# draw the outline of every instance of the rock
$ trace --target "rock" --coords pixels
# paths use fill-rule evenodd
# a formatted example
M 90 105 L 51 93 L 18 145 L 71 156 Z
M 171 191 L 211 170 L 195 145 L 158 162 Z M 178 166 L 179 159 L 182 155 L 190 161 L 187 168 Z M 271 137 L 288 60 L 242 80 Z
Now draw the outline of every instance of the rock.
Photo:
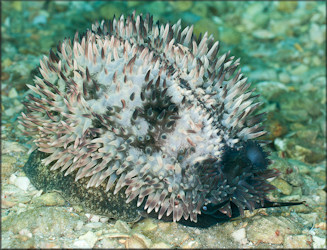
M 278 178 L 274 179 L 271 183 L 273 185 L 282 193 L 286 195 L 290 195 L 292 192 L 292 186 L 290 185 L 284 180 L 280 178 Z
M 292 165 L 288 163 L 288 166 L 283 173 L 283 177 L 282 178 L 293 187 L 293 188 L 292 194 L 294 195 L 295 194 L 302 195 L 302 192 L 297 188 L 297 193 L 294 193 L 295 190 L 294 189 L 296 187 L 299 187 L 303 185 L 303 182 L 300 175 L 298 174 L 298 170 L 296 166 L 292 166 Z
M 172 6 L 177 12 L 181 12 L 185 11 L 189 9 L 193 6 L 193 1 L 180 1 L 172 2 L 174 1 L 169 1 L 168 4 Z
M 252 32 L 253 37 L 261 40 L 269 40 L 275 38 L 275 34 L 267 30 L 261 29 L 259 30 L 255 30 L 257 31 Z
M 308 112 L 305 110 L 299 110 L 287 109 L 283 109 L 281 112 L 282 115 L 286 121 L 291 122 L 303 122 L 308 120 L 309 118 Z
M 309 67 L 303 64 L 301 64 L 295 68 L 291 71 L 292 75 L 301 75 L 308 71 L 309 68 L 307 68 Z
M 258 83 L 267 81 L 268 82 L 273 82 L 268 84 L 272 87 L 274 87 L 275 81 L 277 81 L 278 76 L 275 69 L 263 69 L 259 68 L 261 69 L 251 70 L 253 71 L 249 72 L 249 78 L 255 82 L 256 82 L 255 86 L 256 88 Z M 270 56 L 270 53 L 266 51 L 263 52 L 263 56 L 262 54 L 259 50 L 259 52 L 256 51 L 249 54 L 254 57 Z M 287 86 L 282 87 L 279 82 L 278 84 L 277 82 L 277 87 L 285 88 Z M 288 89 L 286 88 L 285 90 L 287 91 Z
M 304 186 L 303 184 L 302 190 L 304 195 L 312 195 L 314 192 L 315 194 L 318 187 L 318 185 L 313 178 L 307 175 L 305 175 L 303 176 L 303 180 Z
M 244 11 L 245 17 L 248 18 L 252 18 L 250 17 L 256 16 L 264 11 L 265 6 L 261 3 L 257 2 L 253 2 L 252 4 L 248 5 Z
M 152 244 L 151 240 L 144 236 L 144 235 L 136 233 L 137 234 L 134 234 L 129 238 L 126 240 L 126 248 L 149 248 Z
M 104 232 L 104 231 L 105 230 L 101 229 L 97 231 L 96 230 L 95 234 L 97 237 L 101 237 Z
M 280 81 L 285 84 L 288 84 L 291 80 L 290 75 L 285 72 L 281 72 L 278 76 Z
M 92 223 L 88 223 L 84 226 L 86 227 L 91 228 L 99 228 L 103 226 L 103 223 L 99 222 L 90 222 Z
M 30 180 L 26 177 L 17 177 L 13 174 L 12 174 L 9 181 L 10 181 L 11 184 L 13 184 L 19 188 L 25 191 L 27 190 L 30 183 Z
M 8 177 L 14 172 L 15 168 L 16 158 L 13 157 L 8 155 L 2 155 L 1 160 L 2 160 L 1 165 L 1 174 L 2 178 Z
M 14 115 L 16 113 L 15 108 L 8 108 L 10 109 L 6 109 L 4 113 L 6 116 L 10 117 Z
M 300 201 L 302 200 L 300 195 L 289 195 L 291 196 L 287 196 L 279 198 L 281 200 L 279 201 L 285 202 Z
M 249 241 L 251 241 L 255 244 L 259 242 L 265 243 L 276 244 L 282 244 L 284 240 L 285 235 L 297 233 L 299 230 L 295 224 L 284 217 L 266 216 L 265 217 L 259 216 L 254 217 L 250 219 L 253 219 L 249 223 L 246 229 L 246 234 Z
M 11 88 L 11 89 L 8 94 L 8 97 L 13 98 L 17 98 L 18 96 L 18 94 L 15 88 Z
M 278 120 L 278 118 L 273 112 L 269 112 L 271 113 L 268 113 L 268 120 L 265 122 L 266 130 L 268 133 L 269 134 L 265 135 L 265 139 L 270 140 L 278 139 L 279 137 L 283 137 L 283 135 L 287 134 L 288 130 L 287 126 L 285 124 L 282 120 Z M 284 141 L 285 140 L 280 140 L 276 142 L 281 144 L 277 145 L 280 146 L 282 146 L 282 141 Z M 285 150 L 279 150 L 283 148 L 284 147 L 279 147 L 278 150 L 283 151 Z M 270 117 L 273 116 L 272 118 Z
M 286 151 L 286 144 L 285 140 L 284 140 L 280 138 L 276 138 L 274 141 L 274 145 L 278 151 Z
M 1 144 L 2 155 L 3 155 L 15 152 L 26 152 L 27 150 L 27 148 L 16 142 L 8 141 L 3 140 Z
M 19 231 L 20 236 L 21 235 L 25 235 L 30 238 L 32 238 L 33 234 L 27 229 L 26 228 Z
M 99 244 L 101 248 L 108 249 L 116 249 L 120 246 L 118 242 L 115 240 L 113 240 L 111 239 L 106 238 L 100 241 L 102 242 Z
M 293 187 L 293 190 L 291 195 L 293 196 L 297 196 L 301 197 L 302 195 L 302 191 L 301 187 L 303 183 L 301 179 L 301 185 L 297 186 L 293 184 L 292 183 Z M 295 174 L 298 176 L 298 173 Z
M 184 241 L 186 242 L 182 243 L 180 247 L 183 249 L 188 249 L 199 248 L 199 243 L 197 241 L 193 240 L 187 240 L 189 241 Z
M 105 223 L 108 222 L 109 218 L 107 217 L 101 217 L 100 220 L 101 223 Z
M 92 217 L 90 217 L 90 221 L 93 222 L 99 222 L 100 218 L 100 216 L 96 215 L 92 215 Z
M 17 233 L 23 229 L 28 228 L 34 234 L 40 234 L 46 237 L 50 235 L 57 234 L 61 234 L 72 233 L 72 231 L 75 226 L 78 219 L 76 216 L 71 216 L 68 212 L 63 209 L 58 208 L 54 207 L 41 207 L 24 211 L 19 214 L 11 213 L 6 220 L 2 222 L 2 228 L 3 232 L 7 231 L 11 231 Z
M 317 228 L 319 228 L 323 230 L 327 230 L 326 223 L 327 222 L 319 222 L 321 223 L 316 223 L 314 227 Z
M 28 236 L 19 234 L 13 235 L 12 232 L 3 232 L 2 230 L 1 244 L 1 248 L 4 249 L 34 249 L 36 244 L 35 237 L 29 238 Z
M 32 200 L 32 203 L 38 206 L 62 206 L 65 204 L 65 200 L 63 199 L 61 195 L 55 192 L 50 192 L 52 193 L 46 193 Z
M 18 203 L 10 201 L 9 201 L 2 199 L 1 202 L 2 209 L 3 207 L 4 209 L 12 207 L 16 205 Z
M 326 238 L 322 238 L 317 236 L 313 236 L 312 238 L 313 242 L 313 246 L 311 246 L 315 249 L 326 249 Z
M 73 244 L 74 248 L 91 248 L 85 240 L 76 240 Z
M 317 136 L 318 138 L 319 131 L 311 129 L 303 129 L 296 131 L 296 136 L 300 139 L 306 141 L 304 140 L 308 140 L 308 138 L 310 138 L 309 141 L 313 143 L 315 143 Z
M 298 5 L 298 2 L 296 1 L 280 1 L 282 2 L 278 2 L 277 9 L 278 10 L 282 12 L 289 13 L 291 13 L 295 11 Z
M 74 229 L 77 231 L 81 230 L 84 224 L 84 222 L 80 220 L 78 222 L 77 220 L 76 227 Z
M 323 161 L 325 158 L 325 152 L 323 149 L 319 148 L 315 145 L 309 144 L 305 145 L 305 142 L 304 142 L 300 140 L 295 140 L 291 138 L 287 140 L 287 151 L 286 151 L 290 157 L 295 159 L 298 160 L 309 163 L 317 163 Z
M 95 244 L 98 239 L 96 235 L 92 232 L 90 231 L 85 234 L 79 237 L 79 240 L 83 240 L 87 243 L 90 248 L 93 248 Z
M 172 248 L 172 246 L 163 242 L 161 242 L 153 244 L 151 248 L 155 249 L 159 249 L 157 248 L 161 249 L 165 249 Z
M 304 175 L 308 175 L 306 174 L 310 173 L 310 167 L 306 164 L 301 161 L 300 161 L 293 159 L 288 159 L 288 161 L 290 164 L 298 169 L 300 176 L 301 174 Z
M 326 38 L 326 25 L 325 27 L 322 25 L 323 26 L 319 26 L 318 24 L 312 23 L 309 30 L 310 38 L 311 40 L 319 45 L 321 45 L 325 40 L 326 42 L 325 36 Z
M 46 12 L 42 13 L 41 14 L 36 16 L 35 18 L 34 16 L 33 22 L 32 20 L 33 25 L 46 25 L 47 23 L 47 19 L 49 14 Z
M 284 243 L 283 244 L 284 248 L 289 248 L 287 249 L 293 248 L 297 249 L 304 248 L 311 248 L 311 244 L 309 244 L 311 241 L 311 236 L 309 235 L 286 235 L 284 239 Z
M 256 87 L 260 93 L 261 94 L 268 100 L 271 100 L 276 98 L 281 94 L 287 92 L 288 92 L 288 88 L 283 84 L 279 82 L 267 81 L 263 81 L 265 82 L 259 82 L 256 86 Z
M 23 3 L 22 2 L 18 2 L 14 1 L 16 2 L 11 2 L 11 6 L 13 9 L 14 10 L 19 11 L 17 12 L 21 12 L 23 8 Z
M 310 207 L 303 204 L 304 205 L 299 205 L 290 207 L 290 211 L 292 212 L 299 213 L 308 213 L 312 211 Z M 304 198 L 303 200 L 305 200 Z
M 235 240 L 236 241 L 240 242 L 241 244 L 245 244 L 247 243 L 246 234 L 245 228 L 240 228 L 242 229 L 237 230 L 232 233 L 232 236 Z
M 120 220 L 117 220 L 114 226 L 114 228 L 118 230 L 120 232 L 125 233 L 129 233 L 131 229 L 129 225 L 125 222 Z
M 147 218 L 137 223 L 133 230 L 143 232 L 151 232 L 155 231 L 158 227 L 158 224 L 154 222 L 154 220 L 150 218 Z
M 310 225 L 315 224 L 316 221 L 318 217 L 318 214 L 316 213 L 308 213 L 304 214 L 300 214 L 300 218 L 301 216 L 306 222 L 306 223 Z
M 2 192 L 3 198 L 2 196 L 3 201 L 10 202 L 12 202 L 16 204 L 24 203 L 28 203 L 31 199 L 32 198 L 30 194 L 29 196 L 30 193 L 27 193 L 23 190 L 14 185 L 2 183 Z M 12 204 L 10 203 L 6 203 L 10 205 Z

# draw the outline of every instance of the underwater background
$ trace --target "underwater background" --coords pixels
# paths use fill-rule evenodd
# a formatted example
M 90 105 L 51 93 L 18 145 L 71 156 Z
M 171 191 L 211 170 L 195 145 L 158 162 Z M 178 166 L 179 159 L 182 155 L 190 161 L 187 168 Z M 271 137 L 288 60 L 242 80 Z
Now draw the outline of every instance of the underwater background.
M 263 248 L 321 248 L 326 246 L 326 55 L 326 3 L 322 1 L 242 2 L 238 1 L 111 1 L 1 1 L 1 8 L 1 146 L 1 197 L 2 207 L 1 240 L 2 248 L 59 248 L 85 247 L 104 248 L 240 248 L 246 247 Z M 40 59 L 66 37 L 73 37 L 76 31 L 84 32 L 93 22 L 131 14 L 134 10 L 138 13 L 149 13 L 162 23 L 174 23 L 181 19 L 183 27 L 193 24 L 196 35 L 207 32 L 220 41 L 220 55 L 231 49 L 231 54 L 241 58 L 241 70 L 249 79 L 263 103 L 261 110 L 267 112 L 266 128 L 269 133 L 263 138 L 271 141 L 267 148 L 272 152 L 271 158 L 274 162 L 271 167 L 279 170 L 282 174 L 271 182 L 278 188 L 268 197 L 281 201 L 306 201 L 305 205 L 279 208 L 259 209 L 252 213 L 247 212 L 245 218 L 240 218 L 205 229 L 191 228 L 175 223 L 164 222 L 153 219 L 146 219 L 132 224 L 120 220 L 112 221 L 104 217 L 85 213 L 81 206 L 68 204 L 57 192 L 43 193 L 32 186 L 22 170 L 28 158 L 29 140 L 22 132 L 17 120 L 24 108 L 22 103 L 30 92 L 25 85 L 33 83 L 33 76 L 37 74 Z

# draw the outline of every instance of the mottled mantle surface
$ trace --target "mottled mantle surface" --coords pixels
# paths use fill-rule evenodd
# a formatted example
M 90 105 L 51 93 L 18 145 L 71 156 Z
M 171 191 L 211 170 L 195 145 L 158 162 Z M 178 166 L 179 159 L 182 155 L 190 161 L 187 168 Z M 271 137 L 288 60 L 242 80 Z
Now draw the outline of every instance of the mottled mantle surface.
M 59 170 L 51 171 L 49 167 L 44 165 L 41 161 L 48 154 L 37 151 L 34 151 L 25 165 L 23 169 L 29 179 L 36 188 L 45 192 L 54 191 L 54 190 L 59 191 L 62 196 L 72 205 L 80 205 L 84 208 L 86 212 L 106 216 L 110 218 L 123 220 L 127 222 L 132 222 L 138 220 L 140 216 L 137 211 L 136 201 L 126 204 L 124 201 L 126 200 L 125 195 L 125 188 L 121 190 L 115 195 L 110 192 L 105 192 L 105 183 L 96 188 L 92 187 L 86 188 L 88 182 L 91 177 L 79 179 L 78 181 L 74 181 L 74 176 L 69 175 L 64 177 L 64 173 Z

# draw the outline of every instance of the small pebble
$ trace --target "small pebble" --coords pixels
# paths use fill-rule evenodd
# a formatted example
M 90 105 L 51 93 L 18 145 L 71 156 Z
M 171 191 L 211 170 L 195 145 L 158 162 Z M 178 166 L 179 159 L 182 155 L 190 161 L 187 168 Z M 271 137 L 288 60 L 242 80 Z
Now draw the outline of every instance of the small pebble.
M 91 248 L 85 240 L 76 240 L 73 245 L 75 249 L 76 248 Z
M 11 88 L 11 89 L 8 94 L 8 97 L 13 98 L 17 98 L 18 96 L 18 94 L 15 88 Z
M 113 249 L 117 249 L 119 244 L 118 244 L 116 240 L 108 239 L 110 238 L 106 238 L 102 240 L 101 243 L 101 248 L 110 249 L 108 248 Z
M 98 228 L 104 225 L 102 224 L 104 223 L 98 222 L 90 222 L 92 223 L 87 223 L 85 226 L 89 228 Z
M 65 203 L 65 201 L 59 193 L 55 192 L 50 192 L 52 193 L 46 193 L 37 198 L 33 199 L 33 203 L 39 206 L 63 206 Z
M 247 243 L 246 234 L 245 228 L 240 228 L 242 229 L 237 230 L 232 233 L 232 236 L 234 239 L 242 244 L 246 244 Z
M 81 221 L 77 221 L 77 223 L 75 227 L 76 232 L 77 231 L 81 230 L 84 224 L 84 222 L 80 220 Z
M 322 238 L 317 236 L 312 236 L 313 241 L 313 245 L 312 247 L 316 249 L 326 249 L 326 238 Z
M 100 220 L 101 223 L 105 223 L 108 222 L 109 218 L 107 217 L 101 217 Z
M 312 225 L 313 223 L 314 225 L 318 217 L 318 214 L 314 212 L 313 213 L 301 214 L 300 213 L 300 217 L 301 217 L 307 221 L 307 223 Z
M 33 235 L 32 234 L 27 228 L 25 228 L 19 231 L 20 236 L 21 235 L 24 235 L 30 238 L 32 238 Z
M 252 35 L 256 38 L 260 39 L 265 40 L 273 39 L 275 36 L 275 34 L 267 30 L 257 30 L 253 32 Z
M 319 228 L 323 230 L 326 230 L 326 222 L 321 222 L 316 224 L 315 223 L 315 228 Z
M 95 235 L 99 237 L 100 236 L 103 234 L 103 230 L 98 230 L 100 231 L 97 231 L 96 230 Z
M 25 191 L 27 191 L 28 187 L 30 183 L 30 180 L 26 177 L 18 177 L 13 174 L 12 176 L 11 174 L 10 180 L 9 180 L 11 184 L 13 184 L 19 188 Z
M 284 140 L 280 138 L 276 138 L 274 141 L 274 144 L 277 150 L 280 151 L 286 151 L 286 145 L 287 147 L 285 140 Z
M 90 219 L 91 222 L 99 222 L 100 218 L 101 217 L 97 215 L 93 215 Z
M 319 45 L 326 41 L 326 26 L 320 26 L 317 24 L 313 23 L 310 28 L 309 31 L 310 36 L 311 40 Z
M 2 208 L 4 209 L 12 207 L 16 205 L 18 203 L 14 202 L 13 202 L 5 200 L 2 199 L 1 202 Z
M 308 243 L 311 242 L 311 236 L 307 235 L 286 235 L 284 239 L 284 243 L 283 244 L 284 248 L 293 248 L 297 249 L 302 248 L 311 248 L 311 245 Z
M 165 249 L 172 248 L 172 246 L 163 242 L 158 242 L 160 243 L 156 243 L 151 246 L 151 248 L 155 249 L 159 249 L 157 248 L 161 249 Z
M 96 235 L 92 232 L 90 231 L 85 234 L 79 237 L 79 240 L 81 240 L 85 241 L 90 248 L 93 248 L 95 244 L 98 239 Z
M 199 247 L 199 243 L 197 241 L 193 240 L 191 240 L 184 242 L 180 247 L 183 249 L 190 249 L 197 248 Z
M 285 72 L 283 72 L 279 74 L 279 79 L 281 82 L 286 84 L 290 82 L 291 80 L 290 76 Z
M 248 240 L 255 244 L 260 242 L 264 243 L 277 244 L 283 244 L 284 236 L 290 234 L 296 233 L 300 230 L 297 225 L 292 223 L 293 222 L 285 217 L 267 216 L 264 217 L 260 216 L 256 216 L 252 218 L 249 224 L 246 229 L 246 235 Z
M 289 184 L 284 180 L 280 178 L 277 178 L 275 179 L 270 183 L 275 186 L 276 186 L 279 191 L 280 189 L 280 192 L 286 195 L 290 195 L 292 192 L 292 186 Z
M 131 230 L 129 226 L 126 222 L 119 220 L 117 220 L 114 227 L 116 229 L 120 232 L 127 233 Z
M 136 225 L 133 229 L 142 231 L 143 232 L 151 232 L 155 231 L 158 227 L 158 224 L 153 221 L 155 220 L 148 218 L 146 218 Z
M 265 82 L 260 82 L 257 84 L 257 88 L 259 92 L 269 100 L 274 99 L 275 99 L 280 95 L 286 92 L 288 92 L 288 88 L 283 84 L 279 82 L 271 81 L 263 81 Z
M 309 68 L 307 68 L 309 67 L 303 64 L 300 64 L 300 65 L 293 69 L 291 73 L 293 74 L 291 75 L 301 75 L 306 72 L 307 72 Z
M 151 240 L 144 236 L 144 235 L 136 233 L 137 234 L 134 234 L 129 238 L 126 240 L 126 248 L 148 248 L 152 245 Z

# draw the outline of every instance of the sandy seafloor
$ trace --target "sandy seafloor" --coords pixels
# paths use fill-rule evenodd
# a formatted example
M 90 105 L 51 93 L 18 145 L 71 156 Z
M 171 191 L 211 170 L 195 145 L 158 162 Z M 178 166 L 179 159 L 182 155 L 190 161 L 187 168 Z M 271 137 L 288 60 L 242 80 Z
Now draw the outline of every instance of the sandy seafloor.
M 1 34 L 1 113 L 2 117 L 1 136 L 1 248 L 138 248 L 323 248 L 326 244 L 326 73 L 326 6 L 324 2 L 295 1 L 289 2 L 110 2 L 39 2 L 2 1 Z M 56 192 L 46 194 L 35 189 L 21 170 L 28 157 L 29 139 L 22 132 L 17 120 L 24 107 L 21 103 L 30 92 L 25 84 L 31 83 L 41 58 L 63 38 L 73 36 L 77 30 L 81 32 L 90 27 L 92 22 L 106 18 L 111 19 L 113 15 L 130 14 L 134 9 L 138 12 L 151 13 L 157 21 L 174 23 L 181 17 L 183 26 L 194 24 L 195 34 L 209 30 L 221 43 L 221 54 L 231 49 L 231 54 L 241 58 L 242 72 L 248 76 L 264 104 L 262 110 L 268 113 L 265 124 L 269 133 L 265 139 L 272 140 L 267 149 L 272 150 L 273 167 L 283 173 L 272 182 L 278 188 L 268 196 L 279 201 L 306 201 L 306 205 L 269 209 L 259 209 L 240 218 L 205 229 L 191 228 L 178 224 L 149 219 L 129 224 L 121 220 L 113 221 L 101 216 L 86 213 L 77 205 L 72 206 Z

